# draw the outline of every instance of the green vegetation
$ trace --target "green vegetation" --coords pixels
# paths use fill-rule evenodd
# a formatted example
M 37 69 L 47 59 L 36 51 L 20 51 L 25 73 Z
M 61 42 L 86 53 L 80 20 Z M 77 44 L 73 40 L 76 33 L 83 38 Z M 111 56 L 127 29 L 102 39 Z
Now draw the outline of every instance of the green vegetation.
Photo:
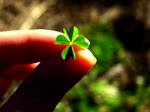
M 55 112 L 131 112 L 129 111 L 136 112 L 143 112 L 142 109 L 144 110 L 149 107 L 150 101 L 150 88 L 148 87 L 144 87 L 144 78 L 137 75 L 136 79 L 136 90 L 131 90 L 125 89 L 126 85 L 121 86 L 122 82 L 118 78 L 117 74 L 111 72 L 111 69 L 118 64 L 120 64 L 125 67 L 130 65 L 130 61 L 126 54 L 124 49 L 120 42 L 116 39 L 114 34 L 112 33 L 110 24 L 109 24 L 105 22 L 98 22 L 88 25 L 80 27 L 82 33 L 86 35 L 86 37 L 90 40 L 91 44 L 90 48 L 93 53 L 96 57 L 97 59 L 97 63 L 96 65 L 90 73 L 79 82 L 76 86 L 72 88 L 64 98 L 57 106 L 55 110 Z
M 79 34 L 79 31 L 77 27 L 73 26 L 70 30 L 69 32 L 68 30 L 64 28 L 63 31 L 64 34 L 62 35 L 58 35 L 56 39 L 56 44 L 59 45 L 67 44 L 68 46 L 62 51 L 61 56 L 63 60 L 66 60 L 68 56 L 69 57 L 73 57 L 74 60 L 76 60 L 76 56 L 73 46 L 74 44 L 80 47 L 84 48 L 88 48 L 90 44 L 89 40 L 86 39 L 84 35 Z

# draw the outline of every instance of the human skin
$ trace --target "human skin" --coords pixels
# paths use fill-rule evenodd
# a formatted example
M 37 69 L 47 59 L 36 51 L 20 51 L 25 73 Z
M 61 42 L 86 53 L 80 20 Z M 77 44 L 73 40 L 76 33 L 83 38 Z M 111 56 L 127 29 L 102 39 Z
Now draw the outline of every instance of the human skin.
M 63 98 L 64 94 L 76 84 L 82 77 L 86 75 L 89 70 L 93 67 L 96 62 L 95 58 L 89 50 L 78 47 L 74 45 L 74 48 L 77 56 L 77 60 L 74 60 L 71 58 L 67 60 L 62 60 L 60 56 L 61 51 L 67 46 L 63 45 L 54 45 L 57 36 L 60 32 L 45 30 L 22 30 L 20 31 L 16 31 L 4 32 L 0 33 L 0 48 L 0 61 L 6 66 L 1 66 L 1 76 L 5 77 L 9 77 L 10 80 L 24 80 L 18 89 L 10 98 L 0 109 L 0 112 L 52 112 L 59 101 Z M 41 62 L 39 63 L 36 62 Z

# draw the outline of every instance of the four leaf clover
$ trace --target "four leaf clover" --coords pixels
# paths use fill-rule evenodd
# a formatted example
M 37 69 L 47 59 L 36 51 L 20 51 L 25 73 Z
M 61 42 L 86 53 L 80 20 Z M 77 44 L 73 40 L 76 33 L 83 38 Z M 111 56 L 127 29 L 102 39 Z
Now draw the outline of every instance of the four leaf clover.
M 73 26 L 70 30 L 68 30 L 65 28 L 63 28 L 63 33 L 65 34 L 59 35 L 56 37 L 56 42 L 54 43 L 58 45 L 67 44 L 67 47 L 64 49 L 63 50 L 61 53 L 61 56 L 63 60 L 66 60 L 70 58 L 71 57 L 73 57 L 74 60 L 76 60 L 76 54 L 73 47 L 74 44 L 80 47 L 84 48 L 88 48 L 90 44 L 89 40 L 87 38 L 86 39 L 84 35 L 80 34 L 79 35 L 79 31 L 77 27 Z

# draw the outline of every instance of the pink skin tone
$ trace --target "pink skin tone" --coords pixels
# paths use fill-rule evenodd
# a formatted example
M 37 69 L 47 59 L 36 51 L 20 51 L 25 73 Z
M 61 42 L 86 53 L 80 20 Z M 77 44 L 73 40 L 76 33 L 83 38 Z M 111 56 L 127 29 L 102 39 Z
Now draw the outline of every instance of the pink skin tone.
M 66 61 L 62 60 L 60 56 L 61 51 L 67 46 L 65 45 L 55 45 L 55 40 L 57 36 L 60 32 L 45 30 L 23 30 L 19 31 L 1 32 L 0 35 L 0 55 L 0 62 L 4 63 L 0 65 L 0 79 L 8 78 L 12 81 L 15 80 L 25 80 L 18 89 L 4 105 L 0 108 L 0 112 L 52 112 L 57 104 L 62 98 L 67 91 L 71 88 L 94 66 L 96 62 L 95 58 L 89 50 L 80 48 L 76 46 L 74 46 L 75 51 L 77 55 L 77 60 L 75 61 L 71 58 Z M 0 80 L 0 86 L 4 85 L 4 81 Z M 3 93 L 1 89 L 0 93 L 4 94 L 7 90 L 3 91 Z

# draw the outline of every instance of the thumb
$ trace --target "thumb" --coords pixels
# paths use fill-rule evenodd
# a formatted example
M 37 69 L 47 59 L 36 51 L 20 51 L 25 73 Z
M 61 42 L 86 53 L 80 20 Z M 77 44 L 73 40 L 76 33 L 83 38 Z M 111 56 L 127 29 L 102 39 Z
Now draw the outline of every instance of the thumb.
M 50 59 L 44 61 L 39 64 L 37 68 L 33 71 L 32 75 L 27 78 L 22 84 L 12 97 L 4 104 L 0 111 L 1 112 L 17 112 L 15 111 L 22 112 L 52 112 L 57 104 L 63 97 L 66 92 L 70 89 L 95 65 L 96 61 L 95 57 L 92 54 L 88 49 L 83 49 L 76 47 L 75 46 L 75 50 L 77 57 L 76 61 L 71 58 L 65 61 L 61 59 L 60 55 L 60 51 L 62 48 L 62 46 L 58 47 L 58 53 L 50 57 Z

